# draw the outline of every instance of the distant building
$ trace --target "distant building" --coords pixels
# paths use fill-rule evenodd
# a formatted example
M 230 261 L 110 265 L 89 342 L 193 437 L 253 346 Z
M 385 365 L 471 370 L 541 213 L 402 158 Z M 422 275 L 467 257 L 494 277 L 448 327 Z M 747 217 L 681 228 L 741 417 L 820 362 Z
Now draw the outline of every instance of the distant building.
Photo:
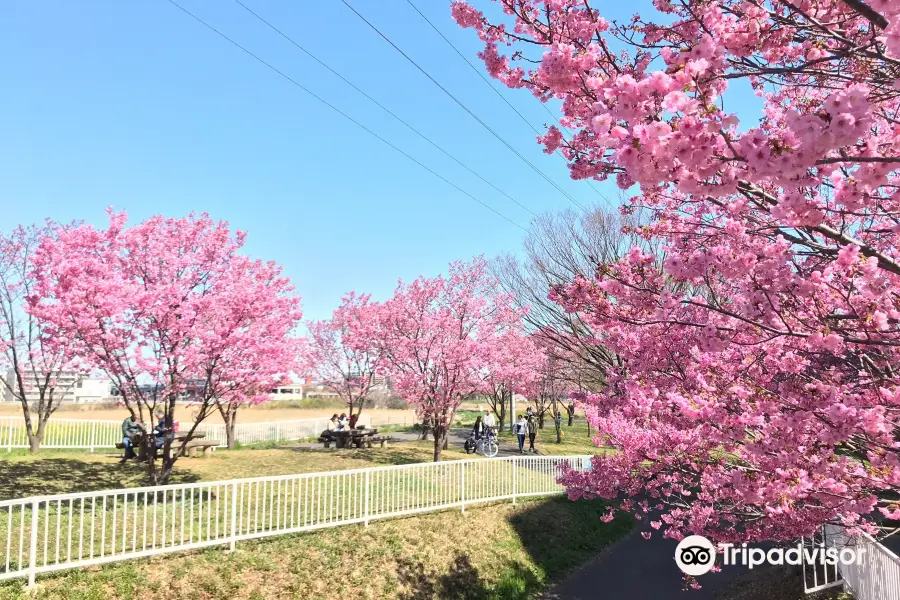
M 112 395 L 112 387 L 108 379 L 86 376 L 75 372 L 63 371 L 56 375 L 56 383 L 54 391 L 54 400 L 79 404 L 101 402 L 109 399 Z M 38 379 L 27 371 L 23 375 L 27 401 L 31 402 L 39 400 Z M 4 381 L 2 385 L 2 400 L 8 402 L 19 401 Z M 15 371 L 10 369 L 3 378 L 11 383 L 13 388 L 17 388 Z
M 176 401 L 183 403 L 188 403 L 198 401 L 202 401 L 205 388 L 205 382 L 201 379 L 193 379 L 186 382 L 184 391 L 180 392 Z M 165 392 L 165 386 L 159 383 L 153 384 L 138 385 L 138 391 L 144 396 L 150 398 L 155 397 L 162 398 Z M 111 396 L 118 398 L 122 396 L 121 391 L 117 388 L 113 386 L 111 389 Z

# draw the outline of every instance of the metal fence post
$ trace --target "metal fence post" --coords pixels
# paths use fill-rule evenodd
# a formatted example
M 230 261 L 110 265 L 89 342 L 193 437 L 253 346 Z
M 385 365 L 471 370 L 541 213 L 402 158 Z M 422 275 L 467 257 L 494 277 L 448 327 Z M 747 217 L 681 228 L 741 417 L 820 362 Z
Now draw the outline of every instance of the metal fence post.
M 90 429 L 90 452 L 93 454 L 96 443 L 96 431 L 97 423 L 92 421 Z
M 364 523 L 367 528 L 369 524 L 370 504 L 369 498 L 370 494 L 369 491 L 370 483 L 370 471 L 365 471 L 364 486 Z
M 512 458 L 511 464 L 513 472 L 512 473 L 512 502 L 515 506 L 516 503 L 517 485 L 517 468 L 516 466 L 517 458 Z
M 236 548 L 237 512 L 237 482 L 233 482 L 231 486 L 231 507 L 230 538 L 231 538 L 230 545 L 230 552 L 234 552 Z
M 35 585 L 37 561 L 38 518 L 39 500 L 35 498 L 32 502 L 31 531 L 29 556 L 28 579 L 28 588 L 33 588 Z
M 466 462 L 464 461 L 459 461 L 460 467 L 460 488 L 461 508 L 461 512 L 465 513 L 465 474 L 466 468 L 465 470 Z
M 8 453 L 12 451 L 13 441 L 13 425 L 14 421 L 11 417 L 8 421 L 8 432 L 7 449 Z

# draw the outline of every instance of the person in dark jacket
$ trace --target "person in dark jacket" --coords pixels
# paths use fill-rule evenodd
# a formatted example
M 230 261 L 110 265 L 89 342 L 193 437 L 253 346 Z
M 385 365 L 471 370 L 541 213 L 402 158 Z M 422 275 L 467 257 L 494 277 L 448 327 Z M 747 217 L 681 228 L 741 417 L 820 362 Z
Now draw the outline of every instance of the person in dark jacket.
M 526 413 L 526 418 L 528 425 L 528 430 L 529 450 L 533 453 L 537 453 L 535 446 L 535 442 L 537 433 L 537 420 L 530 406 L 528 407 Z
M 479 415 L 476 419 L 475 423 L 473 427 L 473 433 L 476 440 L 480 439 L 484 436 L 485 432 L 485 428 L 482 417 Z
M 165 414 L 158 414 L 157 417 L 159 419 L 157 424 L 153 430 L 155 451 L 161 449 L 165 444 L 167 438 L 174 440 L 174 433 L 168 431 L 165 421 Z
M 137 456 L 134 450 L 134 445 L 142 431 L 142 427 L 134 415 L 131 415 L 122 422 L 122 432 L 123 438 L 122 443 L 125 451 L 125 455 L 121 461 L 123 463 Z

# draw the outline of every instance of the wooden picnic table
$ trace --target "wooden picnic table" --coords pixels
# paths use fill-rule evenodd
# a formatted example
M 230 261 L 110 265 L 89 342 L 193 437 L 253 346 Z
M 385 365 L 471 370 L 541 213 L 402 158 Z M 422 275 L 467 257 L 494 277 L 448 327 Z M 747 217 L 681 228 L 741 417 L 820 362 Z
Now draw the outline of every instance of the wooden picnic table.
M 135 446 L 138 450 L 138 460 L 142 461 L 147 459 L 146 446 L 142 443 L 145 434 L 155 438 L 152 433 L 143 432 L 134 437 L 134 442 Z M 172 447 L 179 445 L 187 439 L 191 430 L 183 430 L 174 433 Z M 202 431 L 196 431 L 190 436 L 190 440 L 185 448 L 185 452 L 192 450 L 191 443 L 196 440 L 201 440 L 206 437 L 206 433 Z M 213 442 L 204 442 L 199 445 L 204 447 L 204 453 L 206 453 L 208 448 L 213 448 L 209 445 Z M 188 455 L 193 457 L 193 450 Z
M 327 433 L 335 440 L 337 448 L 347 448 L 353 446 L 361 449 L 366 442 L 366 439 L 377 435 L 378 431 L 376 428 L 364 428 L 360 429 L 354 429 L 332 430 Z

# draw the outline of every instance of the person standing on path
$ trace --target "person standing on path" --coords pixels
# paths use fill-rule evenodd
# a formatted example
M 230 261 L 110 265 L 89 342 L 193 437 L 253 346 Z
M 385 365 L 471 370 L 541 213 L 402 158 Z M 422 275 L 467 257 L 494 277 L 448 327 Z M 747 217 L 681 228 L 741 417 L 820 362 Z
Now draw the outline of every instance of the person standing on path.
M 485 428 L 485 434 L 489 437 L 492 435 L 493 431 L 496 426 L 495 418 L 492 412 L 486 410 L 484 413 L 483 423 Z
M 516 424 L 516 433 L 518 438 L 518 442 L 519 450 L 520 454 L 524 454 L 524 445 L 526 436 L 528 435 L 529 427 L 528 421 L 526 420 L 524 416 L 520 415 Z
M 535 446 L 535 441 L 537 433 L 536 422 L 536 418 L 530 406 L 527 408 L 526 419 L 528 427 L 529 450 L 533 453 L 537 453 Z

